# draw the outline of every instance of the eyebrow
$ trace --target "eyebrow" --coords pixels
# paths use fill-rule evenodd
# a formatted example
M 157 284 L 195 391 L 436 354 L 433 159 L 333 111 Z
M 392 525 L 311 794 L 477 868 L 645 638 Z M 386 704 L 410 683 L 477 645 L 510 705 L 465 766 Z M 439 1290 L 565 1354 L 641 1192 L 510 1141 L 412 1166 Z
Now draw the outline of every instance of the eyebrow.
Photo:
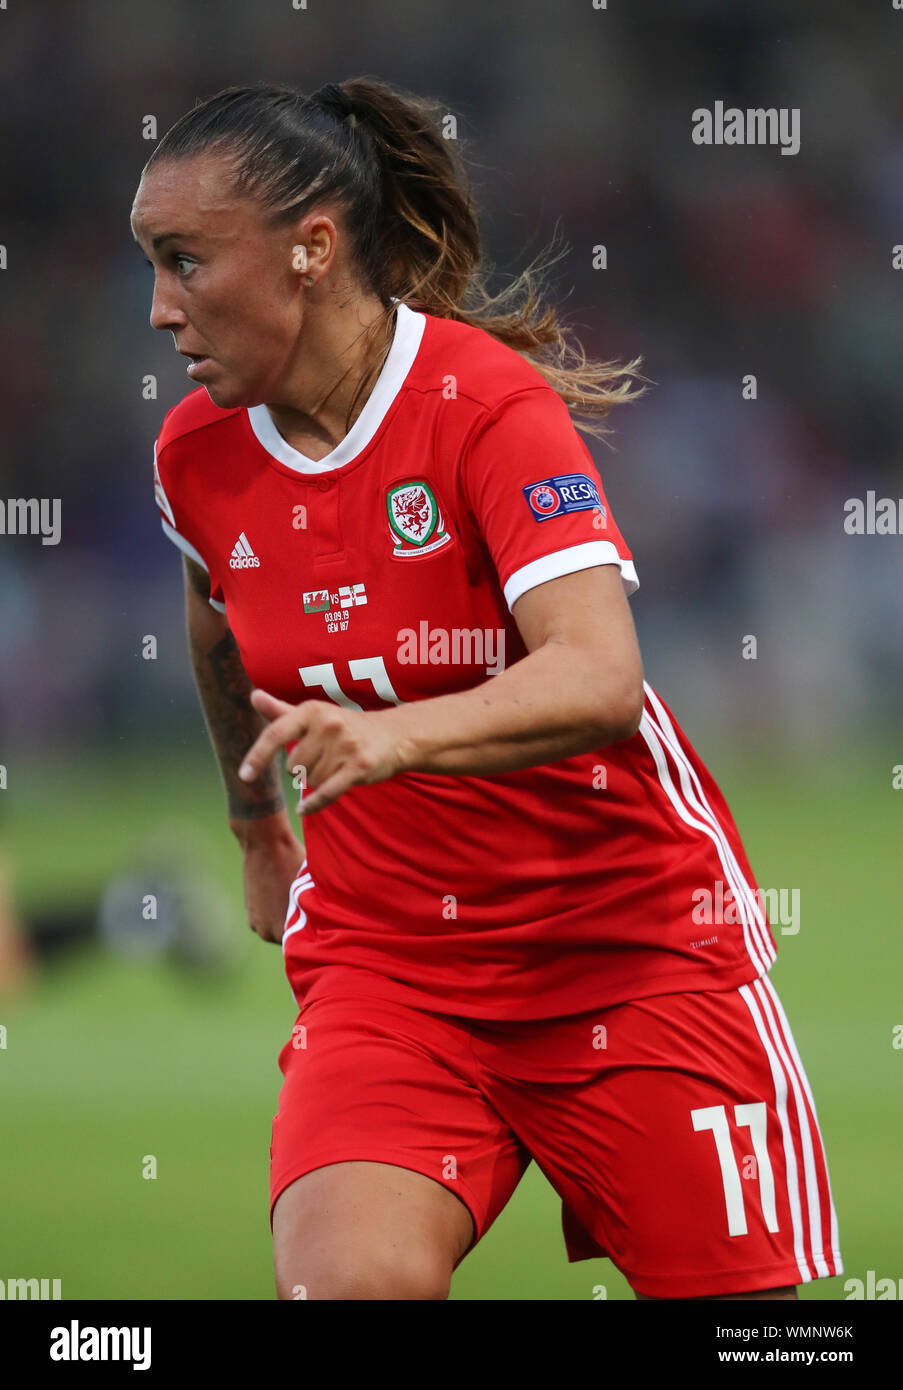
M 171 233 L 159 234 L 152 239 L 152 249 L 156 250 L 166 241 L 170 239 L 179 239 L 188 240 L 193 238 L 194 234 L 187 234 L 179 232 L 169 232 Z

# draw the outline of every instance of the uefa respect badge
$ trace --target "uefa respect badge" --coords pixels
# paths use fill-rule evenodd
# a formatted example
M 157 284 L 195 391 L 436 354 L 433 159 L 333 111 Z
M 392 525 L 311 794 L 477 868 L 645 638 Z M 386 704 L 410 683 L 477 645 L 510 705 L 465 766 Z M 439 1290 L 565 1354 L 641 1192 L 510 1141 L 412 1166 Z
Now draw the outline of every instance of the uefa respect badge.
M 586 510 L 596 510 L 605 521 L 607 513 L 601 501 L 598 488 L 591 478 L 584 474 L 571 474 L 552 477 L 523 487 L 523 492 L 534 519 L 539 522 L 564 514 Z
M 394 557 L 401 559 L 415 558 L 434 552 L 451 541 L 451 535 L 446 529 L 436 497 L 429 484 L 424 479 L 392 486 L 387 493 L 387 510 Z

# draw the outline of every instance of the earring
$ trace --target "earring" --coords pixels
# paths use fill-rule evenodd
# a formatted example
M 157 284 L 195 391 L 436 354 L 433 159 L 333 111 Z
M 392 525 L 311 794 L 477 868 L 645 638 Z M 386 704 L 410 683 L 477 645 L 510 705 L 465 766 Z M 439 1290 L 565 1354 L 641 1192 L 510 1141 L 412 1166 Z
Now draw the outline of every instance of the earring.
M 312 276 L 306 276 L 305 279 L 305 285 L 312 286 L 314 282 Z

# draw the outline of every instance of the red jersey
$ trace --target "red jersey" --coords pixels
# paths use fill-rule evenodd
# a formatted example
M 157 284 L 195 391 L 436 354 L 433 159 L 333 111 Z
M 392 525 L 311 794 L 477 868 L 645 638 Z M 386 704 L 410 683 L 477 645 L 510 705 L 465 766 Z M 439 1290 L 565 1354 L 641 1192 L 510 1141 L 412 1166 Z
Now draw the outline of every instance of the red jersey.
M 639 587 L 633 560 L 608 506 L 598 471 L 562 400 L 530 364 L 482 330 L 399 305 L 393 342 L 375 387 L 348 435 L 325 458 L 313 462 L 281 438 L 265 405 L 222 410 L 199 387 L 167 413 L 155 449 L 156 496 L 166 535 L 210 572 L 211 604 L 226 614 L 250 681 L 288 702 L 324 697 L 350 709 L 372 710 L 475 687 L 527 654 L 510 608 L 535 585 L 587 567 L 617 563 L 628 596 Z M 432 1010 L 490 1020 L 562 1016 L 656 994 L 737 987 L 766 972 L 776 955 L 773 939 L 739 835 L 721 793 L 658 695 L 647 684 L 641 729 L 627 740 L 535 768 L 482 777 L 407 773 L 350 791 L 303 823 L 307 861 L 293 887 L 283 944 L 289 978 L 299 1004 L 320 968 L 337 962 L 358 967 L 369 990 Z

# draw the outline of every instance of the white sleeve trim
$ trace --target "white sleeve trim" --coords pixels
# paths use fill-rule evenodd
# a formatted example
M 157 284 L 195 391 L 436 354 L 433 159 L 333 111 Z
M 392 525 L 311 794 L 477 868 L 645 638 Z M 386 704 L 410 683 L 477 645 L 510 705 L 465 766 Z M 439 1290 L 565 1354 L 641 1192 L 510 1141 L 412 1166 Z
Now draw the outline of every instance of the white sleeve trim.
M 169 523 L 175 527 L 175 518 L 170 504 L 163 487 L 159 471 L 157 455 L 157 440 L 154 444 L 154 474 L 155 494 L 157 502 Z
M 626 596 L 630 597 L 639 587 L 639 582 L 633 562 L 620 557 L 612 541 L 592 541 L 563 549 L 542 557 L 516 570 L 509 578 L 503 589 L 505 599 L 510 611 L 517 599 L 530 589 L 550 580 L 599 565 L 618 563 Z
M 201 555 L 177 530 L 161 517 L 161 525 L 164 532 L 179 548 L 209 573 L 209 568 Z
M 200 553 L 173 527 L 167 521 L 161 517 L 161 525 L 164 532 L 173 542 L 176 546 L 203 568 L 209 575 L 209 568 Z M 209 604 L 224 615 L 226 611 L 225 604 L 210 597 Z

